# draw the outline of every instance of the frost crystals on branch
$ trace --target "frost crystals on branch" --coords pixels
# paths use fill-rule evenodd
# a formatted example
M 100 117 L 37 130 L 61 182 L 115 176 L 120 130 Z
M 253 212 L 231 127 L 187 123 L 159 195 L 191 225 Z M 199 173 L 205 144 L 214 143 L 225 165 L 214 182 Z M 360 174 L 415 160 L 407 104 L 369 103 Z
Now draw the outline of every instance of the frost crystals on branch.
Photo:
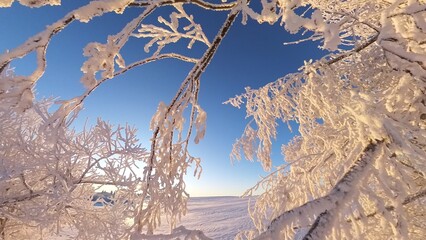
M 281 147 L 286 161 L 245 194 L 250 196 L 258 188 L 265 190 L 258 198 L 251 214 L 257 230 L 239 234 L 241 238 L 257 236 L 261 239 L 388 239 L 422 239 L 425 234 L 426 213 L 425 209 L 426 135 L 426 53 L 424 20 L 426 15 L 426 5 L 425 1 L 405 0 L 394 2 L 379 1 L 262 1 L 262 13 L 257 13 L 247 6 L 241 5 L 245 18 L 250 17 L 260 22 L 281 23 L 290 32 L 302 31 L 310 36 L 294 43 L 310 40 L 321 40 L 323 48 L 335 51 L 316 62 L 307 61 L 298 74 L 290 74 L 256 90 L 247 88 L 245 93 L 226 102 L 240 108 L 245 103 L 248 117 L 252 118 L 240 139 L 235 143 L 232 155 L 239 159 L 242 150 L 246 158 L 252 159 L 255 155 L 267 170 L 271 167 L 271 142 L 275 137 L 278 121 L 299 123 L 299 135 Z M 368 160 L 362 156 L 374 148 L 383 149 Z M 369 167 L 355 168 L 364 159 L 369 162 Z M 348 177 L 353 184 L 342 185 Z
M 16 48 L 0 55 L 0 192 L 0 232 L 2 237 L 18 238 L 36 231 L 52 233 L 54 229 L 69 226 L 77 229 L 79 238 L 103 237 L 113 239 L 150 238 L 161 222 L 161 214 L 165 215 L 172 228 L 186 211 L 188 195 L 185 189 L 184 177 L 190 165 L 194 167 L 196 177 L 201 173 L 200 159 L 191 155 L 187 150 L 191 140 L 197 143 L 205 136 L 207 114 L 197 102 L 201 77 L 239 13 L 244 24 L 250 18 L 260 23 L 279 24 L 290 33 L 301 33 L 303 37 L 291 44 L 318 40 L 320 48 L 332 52 L 318 61 L 306 61 L 297 73 L 289 74 L 258 89 L 246 88 L 246 92 L 226 102 L 238 107 L 245 105 L 250 122 L 234 145 L 232 157 L 260 161 L 265 170 L 274 169 L 271 153 L 279 122 L 297 122 L 299 134 L 281 148 L 286 161 L 247 192 L 251 196 L 257 189 L 262 191 L 250 213 L 256 227 L 253 231 L 240 233 L 240 238 L 281 239 L 300 238 L 309 239 L 423 239 L 426 234 L 426 185 L 426 4 L 424 0 L 359 1 L 355 0 L 263 0 L 253 8 L 247 0 L 225 3 L 212 3 L 201 0 L 97 0 L 72 11 Z M 151 123 L 151 146 L 147 152 L 138 145 L 134 129 L 129 127 L 114 127 L 101 120 L 92 128 L 76 132 L 70 127 L 86 100 L 100 85 L 136 67 L 168 58 L 194 63 L 170 104 L 160 103 Z M 76 20 L 86 23 L 109 12 L 123 14 L 130 6 L 141 12 L 116 34 L 108 36 L 104 43 L 89 43 L 84 49 L 84 55 L 88 58 L 81 68 L 85 91 L 73 98 L 57 101 L 58 109 L 49 113 L 50 101 L 35 102 L 33 91 L 47 67 L 46 54 L 50 40 Z M 213 41 L 209 41 L 186 7 L 189 3 L 206 11 L 225 11 L 229 14 Z M 94 211 L 90 198 L 98 185 L 112 185 L 118 188 L 111 198 L 115 203 Z M 146 54 L 130 64 L 121 52 L 131 37 L 144 40 Z M 21 76 L 13 68 L 14 60 L 31 54 L 36 53 L 36 70 L 28 76 Z M 207 49 L 199 59 L 173 52 L 174 42 L 188 41 L 188 53 L 193 44 L 203 43 Z M 172 6 L 174 10 L 168 17 L 157 16 L 159 25 L 145 24 L 147 18 L 163 6 Z M 180 237 L 202 239 L 204 235 L 199 232 L 178 228 L 164 238 Z M 59 0 L 17 0 L 23 5 L 33 7 L 61 4 Z M 14 0 L 0 0 L 0 7 L 10 7 Z M 156 45 L 154 53 L 148 51 Z M 15 232 L 14 226 L 23 230 Z
M 191 49 L 193 44 L 197 41 L 204 43 L 210 48 L 210 43 L 202 30 L 200 25 L 195 23 L 192 15 L 188 15 L 183 8 L 183 4 L 174 4 L 174 6 L 178 12 L 173 12 L 170 16 L 170 22 L 166 20 L 161 16 L 158 17 L 158 22 L 165 25 L 170 29 L 167 29 L 153 25 L 146 25 L 142 24 L 140 29 L 138 29 L 138 33 L 132 35 L 139 38 L 153 38 L 145 45 L 144 50 L 149 53 L 149 49 L 156 43 L 158 47 L 156 51 L 156 55 L 160 52 L 162 48 L 168 44 L 177 42 L 182 38 L 186 38 L 190 39 L 188 46 L 189 49 Z M 184 27 L 183 26 L 184 33 L 180 33 L 179 24 L 180 19 L 184 19 L 188 20 L 190 24 Z
M 192 15 L 186 13 L 182 4 L 168 1 L 141 2 L 106 0 L 102 1 L 92 1 L 86 5 L 71 12 L 20 46 L 0 56 L 1 89 L 0 94 L 1 112 L 6 127 L 9 120 L 18 125 L 34 114 L 37 121 L 29 131 L 19 128 L 20 134 L 26 134 L 18 145 L 12 137 L 4 139 L 5 155 L 12 154 L 9 161 L 27 162 L 13 155 L 24 150 L 27 155 L 22 158 L 32 158 L 37 166 L 22 165 L 18 172 L 10 162 L 5 163 L 15 175 L 5 179 L 4 185 L 19 184 L 20 188 L 12 187 L 11 196 L 6 195 L 2 201 L 0 220 L 3 237 L 15 234 L 11 226 L 35 226 L 36 230 L 52 233 L 54 228 L 70 227 L 77 230 L 79 237 L 89 239 L 95 236 L 113 239 L 126 239 L 144 232 L 150 235 L 161 224 L 160 217 L 165 213 L 172 228 L 186 211 L 186 203 L 189 196 L 185 189 L 184 177 L 191 164 L 195 166 L 194 175 L 199 176 L 201 172 L 200 159 L 188 154 L 188 145 L 195 130 L 194 142 L 198 143 L 205 135 L 206 114 L 198 103 L 198 95 L 201 74 L 206 68 L 238 12 L 234 12 L 226 22 L 213 43 L 209 41 Z M 103 83 L 136 67 L 167 58 L 171 58 L 196 64 L 183 82 L 174 99 L 169 105 L 160 104 L 151 124 L 153 133 L 151 150 L 147 154 L 138 144 L 136 149 L 126 150 L 137 143 L 133 129 L 120 127 L 115 131 L 105 122 L 99 121 L 95 131 L 85 130 L 77 134 L 69 128 L 86 99 Z M 116 34 L 108 36 L 106 43 L 89 43 L 84 49 L 84 55 L 88 58 L 81 68 L 83 75 L 81 81 L 86 89 L 81 95 L 67 100 L 55 101 L 60 107 L 48 114 L 49 104 L 42 104 L 34 101 L 33 91 L 37 82 L 43 75 L 47 65 L 45 56 L 50 40 L 63 29 L 74 21 L 89 22 L 94 18 L 108 12 L 122 13 L 129 6 L 136 7 L 142 12 Z M 126 63 L 121 51 L 131 37 L 151 39 L 146 48 L 155 43 L 159 46 L 155 53 L 132 63 Z M 209 47 L 200 60 L 174 53 L 162 52 L 163 47 L 183 38 L 189 39 L 189 49 L 198 40 Z M 37 54 L 37 69 L 31 76 L 16 76 L 9 67 L 15 59 L 24 57 L 35 50 Z M 91 198 L 97 188 L 110 184 L 118 188 L 113 195 L 106 198 L 111 203 L 101 210 L 93 209 Z M 159 21 L 166 29 L 141 23 L 158 8 L 165 5 L 173 5 L 177 11 L 170 14 L 170 22 L 159 16 Z M 235 4 L 211 4 L 197 0 L 197 5 L 207 9 L 231 10 Z M 26 207 L 34 202 L 47 203 L 46 216 Z M 51 151 L 38 155 L 44 140 L 51 147 Z M 189 231 L 188 236 L 205 239 L 203 234 Z M 185 111 L 190 105 L 189 124 L 185 126 Z M 33 2 L 38 6 L 49 4 L 45 1 Z M 74 207 L 74 197 L 81 208 Z M 181 29 L 183 20 L 190 23 Z M 9 2 L 3 2 L 1 6 L 10 6 Z M 69 144 L 75 145 L 78 151 L 71 148 Z M 27 218 L 35 212 L 37 217 Z M 20 204 L 11 208 L 10 204 Z M 28 147 L 21 148 L 24 142 Z M 22 208 L 20 213 L 14 211 Z M 188 233 L 181 230 L 182 235 Z M 28 174 L 35 178 L 29 179 Z M 35 140 L 41 145 L 35 145 Z M 100 223 L 93 219 L 97 217 Z

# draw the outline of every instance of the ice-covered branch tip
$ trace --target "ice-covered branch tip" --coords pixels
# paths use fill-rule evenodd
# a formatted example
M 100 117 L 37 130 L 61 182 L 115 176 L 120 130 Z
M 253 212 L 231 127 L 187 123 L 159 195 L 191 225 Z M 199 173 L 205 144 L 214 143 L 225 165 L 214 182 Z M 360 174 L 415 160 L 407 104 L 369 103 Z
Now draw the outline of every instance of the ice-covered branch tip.
M 163 24 L 168 28 L 159 27 L 155 25 L 150 24 L 148 25 L 142 24 L 140 29 L 138 29 L 138 32 L 131 35 L 138 38 L 150 38 L 151 40 L 146 44 L 144 48 L 145 52 L 149 52 L 149 50 L 154 44 L 158 45 L 158 49 L 156 50 L 156 54 L 160 52 L 162 48 L 169 44 L 178 42 L 182 38 L 186 38 L 191 40 L 188 44 L 188 49 L 191 49 L 193 44 L 197 41 L 202 42 L 208 46 L 212 45 L 211 44 L 208 39 L 205 35 L 202 29 L 201 25 L 194 22 L 192 15 L 188 15 L 184 9 L 181 3 L 177 3 L 173 5 L 177 11 L 170 14 L 170 21 L 168 21 L 162 17 L 163 16 L 158 17 L 158 22 Z M 185 19 L 190 23 L 185 26 L 180 31 L 180 19 Z

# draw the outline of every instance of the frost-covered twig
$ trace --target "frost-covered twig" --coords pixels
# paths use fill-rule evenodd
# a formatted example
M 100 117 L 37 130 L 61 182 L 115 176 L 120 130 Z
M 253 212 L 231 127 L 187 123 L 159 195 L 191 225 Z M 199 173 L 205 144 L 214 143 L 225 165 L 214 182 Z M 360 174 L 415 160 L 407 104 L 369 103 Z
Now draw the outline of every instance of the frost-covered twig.
M 333 58 L 325 63 L 328 65 L 331 65 L 348 57 L 355 53 L 357 53 L 361 51 L 377 41 L 379 34 L 376 34 L 366 42 L 357 47 L 350 51 L 342 54 L 338 56 Z
M 66 114 L 61 116 L 62 122 L 74 111 L 80 109 L 81 106 L 86 98 L 92 94 L 98 87 L 107 81 L 125 73 L 130 70 L 136 67 L 140 66 L 156 61 L 164 59 L 177 59 L 183 61 L 193 63 L 195 63 L 199 60 L 192 58 L 174 53 L 167 53 L 161 54 L 156 56 L 150 57 L 137 61 L 126 66 L 118 71 L 116 71 L 113 75 L 97 80 L 95 85 L 89 89 L 83 94 L 80 96 L 75 98 L 76 101 L 73 101 L 73 105 L 72 108 L 68 108 Z
M 226 35 L 235 19 L 240 12 L 234 9 L 228 16 L 218 33 L 209 47 L 198 62 L 192 69 L 181 85 L 175 96 L 168 106 L 160 105 L 158 110 L 152 121 L 153 136 L 151 141 L 151 152 L 144 171 L 144 181 L 146 183 L 142 197 L 150 196 L 150 200 L 145 205 L 141 203 L 139 208 L 137 217 L 135 222 L 138 226 L 137 231 L 141 232 L 143 227 L 147 226 L 147 232 L 151 235 L 156 225 L 157 220 L 147 218 L 147 215 L 151 215 L 154 209 L 158 209 L 165 196 L 157 187 L 157 179 L 161 177 L 162 171 L 167 171 L 169 176 L 170 172 L 163 168 L 162 164 L 170 164 L 170 159 L 162 159 L 160 149 L 170 149 L 171 133 L 176 129 L 181 131 L 180 126 L 170 125 L 170 123 L 177 124 L 174 119 L 177 112 L 180 115 L 190 102 L 193 109 L 199 107 L 196 101 L 199 88 L 198 82 L 201 75 L 207 67 L 225 35 Z M 173 156 L 176 158 L 172 164 L 180 164 L 184 162 L 185 166 L 188 162 L 197 161 L 197 170 L 199 164 L 197 160 L 189 156 L 186 149 L 190 135 L 188 135 L 183 146 L 179 144 L 179 148 L 184 150 L 182 158 L 180 155 Z M 180 205 L 185 200 L 181 192 L 179 195 L 173 197 L 170 201 L 177 201 Z M 200 124 L 204 125 L 205 117 L 198 109 L 198 115 L 204 118 Z M 173 177 L 181 178 L 180 173 Z M 180 206 L 169 206 L 166 208 L 178 207 Z M 187 129 L 193 129 L 192 124 Z M 191 124 L 197 122 L 191 120 Z M 167 154 L 175 154 L 171 152 Z M 193 113 L 190 117 L 193 118 Z M 181 188 L 180 191 L 185 191 Z M 183 212 L 183 209 L 178 210 Z M 171 202 L 168 204 L 175 204 Z
M 114 11 L 118 13 L 118 12 L 122 12 L 131 1 L 129 0 L 124 1 L 118 0 L 110 0 L 108 1 L 94 1 L 69 13 L 61 19 L 51 25 L 47 26 L 45 30 L 30 38 L 26 42 L 20 46 L 0 56 L 0 72 L 2 72 L 6 66 L 10 63 L 11 60 L 22 57 L 35 50 L 41 47 L 45 48 L 49 43 L 51 38 L 62 30 L 75 20 L 86 22 L 90 21 L 93 17 L 101 15 L 105 13 Z
M 201 0 L 169 0 L 162 3 L 165 5 L 169 4 L 170 5 L 177 3 L 189 4 L 193 4 L 201 7 L 205 9 L 220 11 L 225 11 L 233 9 L 237 3 L 237 2 L 224 3 L 218 4 L 208 2 Z M 140 7 L 144 7 L 149 5 L 152 3 L 149 1 L 144 1 L 135 1 L 129 4 L 129 6 Z
M 24 238 L 25 228 L 43 223 L 46 228 L 50 228 L 54 224 L 66 224 L 71 225 L 77 229 L 79 234 L 89 236 L 94 233 L 98 236 L 108 236 L 117 239 L 126 234 L 124 219 L 129 216 L 132 205 L 125 203 L 137 199 L 137 191 L 141 183 L 140 179 L 132 168 L 137 169 L 136 163 L 143 160 L 145 151 L 138 143 L 135 134 L 135 129 L 128 127 L 119 127 L 115 129 L 110 125 L 100 120 L 97 125 L 89 130 L 84 129 L 80 134 L 61 126 L 53 140 L 48 131 L 40 127 L 50 114 L 47 109 L 51 103 L 36 102 L 34 108 L 23 113 L 16 112 L 12 109 L 0 111 L 0 133 L 3 137 L 0 141 L 0 152 L 2 156 L 0 163 L 0 214 L 1 218 L 6 216 L 8 220 L 5 227 L 5 235 L 14 238 Z M 95 189 L 107 185 L 114 185 L 117 190 L 114 196 L 110 196 L 109 200 L 115 202 L 114 206 L 109 207 L 108 211 L 100 210 L 94 211 L 91 197 L 94 193 Z M 89 229 L 79 224 L 90 224 L 94 218 L 104 222 L 103 216 L 121 216 L 115 220 L 117 228 L 112 232 L 104 231 L 102 225 L 93 226 Z M 12 229 L 15 223 L 22 227 L 17 233 Z M 64 218 L 68 208 L 72 208 L 72 214 Z M 37 215 L 32 213 L 37 209 Z
M 149 52 L 149 50 L 153 44 L 158 44 L 158 49 L 156 50 L 154 55 L 156 55 L 160 52 L 162 48 L 169 44 L 174 43 L 178 41 L 182 38 L 190 39 L 188 46 L 189 49 L 191 49 L 193 44 L 198 41 L 210 46 L 210 42 L 203 32 L 201 25 L 195 23 L 192 15 L 188 15 L 181 4 L 175 4 L 173 5 L 178 12 L 173 12 L 170 16 L 170 22 L 161 17 L 158 18 L 159 23 L 164 24 L 167 28 L 160 27 L 153 25 L 149 24 L 149 25 L 142 24 L 140 29 L 138 29 L 138 32 L 131 35 L 138 38 L 150 38 L 151 40 L 146 44 L 144 48 L 145 52 Z M 186 19 L 189 23 L 189 25 L 185 26 L 180 31 L 180 19 Z
M 412 202 L 423 198 L 426 197 L 426 189 L 423 189 L 414 194 L 407 196 L 402 203 L 402 205 L 406 205 L 412 203 Z M 374 212 L 366 214 L 365 217 L 373 217 L 380 213 L 376 212 L 378 211 L 374 211 Z M 395 206 L 387 206 L 384 208 L 388 211 L 393 211 L 395 210 Z M 360 220 L 363 218 L 361 217 L 357 217 L 359 218 L 355 218 L 355 220 Z M 349 220 L 348 220 L 349 222 L 351 221 Z

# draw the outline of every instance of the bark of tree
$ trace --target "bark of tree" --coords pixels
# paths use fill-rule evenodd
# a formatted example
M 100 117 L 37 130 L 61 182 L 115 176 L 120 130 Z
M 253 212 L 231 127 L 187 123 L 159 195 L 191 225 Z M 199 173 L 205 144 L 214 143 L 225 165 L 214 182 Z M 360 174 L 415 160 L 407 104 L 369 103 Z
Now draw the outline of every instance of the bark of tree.
M 1 240 L 5 240 L 6 239 L 5 236 L 6 236 L 5 233 L 5 229 L 7 221 L 7 218 L 0 218 L 0 238 Z

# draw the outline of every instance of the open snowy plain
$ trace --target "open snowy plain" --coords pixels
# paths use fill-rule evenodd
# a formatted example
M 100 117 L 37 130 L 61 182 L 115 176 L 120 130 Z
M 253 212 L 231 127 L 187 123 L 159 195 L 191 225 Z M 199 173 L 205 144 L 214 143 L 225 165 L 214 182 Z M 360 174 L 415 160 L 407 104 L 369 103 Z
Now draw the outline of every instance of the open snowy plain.
M 206 236 L 216 240 L 224 240 L 233 239 L 237 233 L 243 230 L 247 230 L 254 227 L 248 214 L 248 198 L 230 197 L 197 197 L 189 199 L 187 215 L 183 217 L 180 223 L 178 226 L 182 225 L 191 230 L 202 230 Z M 64 231 L 59 235 L 48 239 L 51 240 L 69 240 L 74 239 L 75 234 L 71 231 Z M 170 232 L 169 226 L 163 225 L 155 232 L 165 234 Z

